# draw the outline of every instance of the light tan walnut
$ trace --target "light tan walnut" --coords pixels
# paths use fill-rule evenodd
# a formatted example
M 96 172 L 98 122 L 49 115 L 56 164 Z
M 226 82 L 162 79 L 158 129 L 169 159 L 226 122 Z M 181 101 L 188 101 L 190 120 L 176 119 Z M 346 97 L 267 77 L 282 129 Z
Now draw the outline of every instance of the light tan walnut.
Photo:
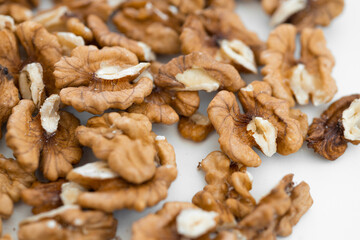
M 223 9 L 207 9 L 188 16 L 184 24 L 182 32 L 180 37 L 182 53 L 187 54 L 198 51 L 206 53 L 216 60 L 234 65 L 239 71 L 257 73 L 256 59 L 259 59 L 261 53 L 265 48 L 265 44 L 260 40 L 256 34 L 246 29 L 241 20 L 236 14 L 231 11 Z
M 92 208 L 102 210 L 108 212 L 123 208 L 134 209 L 138 211 L 142 211 L 147 207 L 153 206 L 162 200 L 166 198 L 168 189 L 177 176 L 177 172 L 175 158 L 175 153 L 173 147 L 166 141 L 165 137 L 157 136 L 155 139 L 157 168 L 153 177 L 147 181 L 141 184 L 132 184 L 122 178 L 104 162 L 88 164 L 82 167 L 73 170 L 68 174 L 67 179 L 87 188 L 93 192 L 81 193 L 77 199 L 77 203 L 81 206 L 87 208 Z
M 70 17 L 66 22 L 66 26 L 68 30 L 78 36 L 81 36 L 86 42 L 90 42 L 93 40 L 94 36 L 93 32 L 82 22 L 78 18 L 74 17 Z
M 60 177 L 65 177 L 68 172 L 72 169 L 72 164 L 78 163 L 82 155 L 81 147 L 75 136 L 75 129 L 79 126 L 80 122 L 76 117 L 69 113 L 64 111 L 58 111 L 60 100 L 59 95 L 53 95 L 46 99 L 38 114 L 33 116 L 36 109 L 34 103 L 30 100 L 21 100 L 18 105 L 14 108 L 7 124 L 6 143 L 12 149 L 17 160 L 24 169 L 29 172 L 33 172 L 38 168 L 40 162 L 40 167 L 45 177 L 53 182 Z
M 238 91 L 241 87 L 245 86 L 245 82 L 244 82 L 235 68 L 231 65 L 218 62 L 206 54 L 199 52 L 194 52 L 190 54 L 177 57 L 161 67 L 158 74 L 155 79 L 155 84 L 159 87 L 168 88 L 166 89 L 181 91 L 196 91 L 203 90 L 209 92 L 215 91 L 221 89 L 225 89 L 231 91 Z
M 277 0 L 262 0 L 262 5 L 265 12 L 271 15 L 271 19 L 270 24 L 273 26 L 286 22 L 290 23 L 295 25 L 299 31 L 303 30 L 303 29 L 308 27 L 313 28 L 318 25 L 324 26 L 328 26 L 332 20 L 339 15 L 340 15 L 343 10 L 344 6 L 344 0 Z
M 0 14 L 5 15 L 11 16 L 15 21 L 16 23 L 20 23 L 31 19 L 33 15 L 33 14 L 30 8 L 33 7 L 28 4 L 25 4 L 18 2 L 10 0 L 6 0 L 8 1 L 2 1 L 1 5 L 0 6 Z
M 79 239 L 104 240 L 109 240 L 114 238 L 116 233 L 117 221 L 112 215 L 99 211 L 84 211 L 75 205 L 67 205 L 69 206 L 64 206 L 51 211 L 36 215 L 23 220 L 19 225 L 18 238 L 21 240 L 64 239 L 62 240 Z
M 147 44 L 129 39 L 127 37 L 115 32 L 111 32 L 106 24 L 102 19 L 95 15 L 90 15 L 87 19 L 88 26 L 92 31 L 96 40 L 101 47 L 110 46 L 108 47 L 116 46 L 123 47 L 136 54 L 140 61 L 150 61 L 155 60 L 155 55 Z
M 1 127 L 8 119 L 11 113 L 13 107 L 15 107 L 19 101 L 19 95 L 18 90 L 15 85 L 14 82 L 13 78 L 9 72 L 7 68 L 0 65 L 0 139 L 2 136 Z
M 0 154 L 0 219 L 5 218 L 6 219 L 10 217 L 13 212 L 14 203 L 19 201 L 20 197 L 21 191 L 31 186 L 31 185 L 35 180 L 35 176 L 26 172 L 19 166 L 18 162 L 12 159 L 5 158 L 4 156 Z
M 167 1 L 161 0 L 146 0 L 142 1 L 136 0 L 130 0 L 123 4 L 119 12 L 117 12 L 113 19 L 114 23 L 119 30 L 127 36 L 132 39 L 146 43 L 155 53 L 166 54 L 174 54 L 180 52 L 180 46 L 179 35 L 181 31 L 182 19 L 176 7 L 174 8 Z
M 238 223 L 237 227 L 244 236 L 248 239 L 276 239 L 276 236 L 287 236 L 291 234 L 292 228 L 308 210 L 313 205 L 313 200 L 309 192 L 310 188 L 307 183 L 302 182 L 295 187 L 292 181 L 294 175 L 290 174 L 285 176 L 275 188 L 267 195 L 260 200 L 253 212 L 248 215 Z
M 44 81 L 46 91 L 48 95 L 59 92 L 59 89 L 56 89 L 54 76 L 53 74 L 55 63 L 59 61 L 62 56 L 62 49 L 57 37 L 47 31 L 41 24 L 34 22 L 30 21 L 26 21 L 17 27 L 16 33 L 22 45 L 25 49 L 29 60 L 32 62 L 37 62 L 41 64 L 43 69 Z
M 180 133 L 183 137 L 191 140 L 196 142 L 200 142 L 206 139 L 206 138 L 213 130 L 214 129 L 210 121 L 207 116 L 204 115 L 199 113 L 196 113 L 189 117 L 181 117 L 178 125 L 178 129 Z
M 221 149 L 234 161 L 241 163 L 246 166 L 254 167 L 259 166 L 261 162 L 260 158 L 252 149 L 253 145 L 257 147 L 267 156 L 271 156 L 277 152 L 283 155 L 287 155 L 298 151 L 302 145 L 304 140 L 303 134 L 307 128 L 307 119 L 304 115 L 300 118 L 291 114 L 290 106 L 286 101 L 273 97 L 270 85 L 266 82 L 254 81 L 245 88 L 242 88 L 239 93 L 239 98 L 245 114 L 241 113 L 234 94 L 226 91 L 219 92 L 211 102 L 208 108 L 208 115 L 215 129 L 220 135 L 219 141 Z
M 77 111 L 87 111 L 94 114 L 100 114 L 109 108 L 125 109 L 129 107 L 134 103 L 141 103 L 146 96 L 150 94 L 153 86 L 153 81 L 145 76 L 140 75 L 149 67 L 150 63 L 139 63 L 135 54 L 123 48 L 117 47 L 106 47 L 100 50 L 94 46 L 81 46 L 72 51 L 71 57 L 63 57 L 55 66 L 55 70 L 56 86 L 61 89 L 60 95 L 62 103 L 73 106 Z
M 297 60 L 294 56 L 296 43 L 296 28 L 291 25 L 285 24 L 279 26 L 270 33 L 267 43 L 268 49 L 262 53 L 262 60 L 265 66 L 262 70 L 264 77 L 264 81 L 268 82 L 272 87 L 274 96 L 278 98 L 283 99 L 289 102 L 291 106 L 295 106 L 295 101 L 301 105 L 308 104 L 310 99 L 315 106 L 329 102 L 333 97 L 337 91 L 337 87 L 334 79 L 332 78 L 331 73 L 335 63 L 334 58 L 330 51 L 326 46 L 326 41 L 322 30 L 318 29 L 304 29 L 301 34 L 301 58 Z
M 323 112 L 319 118 L 315 118 L 309 128 L 308 135 L 306 140 L 309 148 L 313 148 L 315 152 L 329 160 L 335 160 L 343 154 L 347 148 L 348 141 L 356 145 L 360 143 L 360 132 L 359 128 L 360 114 L 360 94 L 355 94 L 353 95 L 343 97 L 331 104 L 328 109 Z

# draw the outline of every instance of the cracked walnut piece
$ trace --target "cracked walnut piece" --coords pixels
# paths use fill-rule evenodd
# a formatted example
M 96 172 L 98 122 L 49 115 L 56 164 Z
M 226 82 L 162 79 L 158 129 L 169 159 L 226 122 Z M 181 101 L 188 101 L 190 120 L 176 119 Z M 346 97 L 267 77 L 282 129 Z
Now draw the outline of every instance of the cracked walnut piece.
M 140 42 L 132 40 L 120 34 L 115 32 L 111 32 L 106 24 L 102 19 L 95 15 L 90 15 L 87 19 L 88 26 L 93 32 L 95 38 L 98 44 L 102 47 L 109 46 L 109 47 L 116 46 L 123 47 L 136 54 L 140 61 L 150 61 L 155 60 L 155 55 L 147 44 Z
M 274 29 L 269 36 L 267 43 L 268 49 L 262 53 L 261 57 L 265 67 L 261 70 L 264 77 L 264 81 L 268 82 L 272 87 L 274 96 L 281 99 L 287 100 L 291 106 L 295 106 L 295 99 L 300 105 L 307 104 L 311 100 L 315 106 L 329 102 L 333 97 L 337 91 L 337 87 L 335 81 L 331 76 L 331 72 L 335 62 L 334 58 L 330 51 L 326 46 L 326 41 L 322 30 L 318 29 L 304 29 L 301 34 L 301 57 L 298 61 L 294 58 L 296 42 L 296 30 L 294 26 L 287 24 L 283 24 Z
M 203 90 L 209 92 L 215 91 L 221 89 L 225 89 L 231 91 L 238 91 L 241 87 L 245 86 L 245 83 L 235 68 L 231 65 L 218 62 L 206 54 L 199 52 L 194 52 L 190 54 L 177 57 L 161 67 L 158 74 L 155 79 L 155 83 L 158 87 L 162 87 L 167 89 L 181 91 L 196 91 Z
M 68 172 L 72 169 L 72 164 L 78 163 L 82 155 L 81 147 L 75 136 L 75 129 L 80 123 L 78 119 L 70 113 L 63 111 L 58 111 L 61 98 L 57 95 L 52 95 L 46 99 L 39 112 L 36 116 L 32 116 L 36 109 L 33 102 L 29 100 L 21 100 L 17 106 L 13 108 L 12 113 L 7 124 L 6 143 L 13 150 L 14 155 L 21 166 L 28 172 L 34 172 L 38 168 L 39 164 L 44 175 L 49 180 L 54 181 L 60 177 L 65 177 Z
M 55 70 L 56 86 L 61 89 L 60 95 L 62 103 L 73 106 L 78 112 L 87 111 L 94 114 L 100 114 L 109 108 L 125 109 L 129 107 L 134 103 L 139 103 L 143 102 L 144 98 L 151 93 L 153 86 L 153 81 L 141 74 L 151 63 L 139 63 L 135 54 L 123 48 L 117 47 L 106 47 L 100 50 L 94 46 L 80 46 L 72 51 L 71 57 L 63 57 L 55 66 Z
M 339 15 L 340 15 L 343 10 L 344 6 L 344 0 L 262 0 L 262 6 L 265 12 L 271 16 L 270 24 L 273 26 L 286 22 L 290 23 L 296 26 L 299 31 L 303 30 L 305 28 L 313 28 L 317 25 L 328 26 L 332 20 Z
M 179 35 L 181 31 L 182 20 L 175 5 L 173 7 L 165 0 L 130 0 L 123 4 L 121 10 L 115 14 L 113 21 L 117 28 L 128 37 L 135 40 L 143 42 L 150 46 L 155 53 L 164 54 L 177 54 L 180 50 L 180 46 Z M 175 8 L 175 11 L 171 11 Z
M 137 184 L 129 183 L 108 167 L 106 162 L 99 162 L 93 163 L 74 169 L 68 174 L 67 179 L 93 191 L 89 192 L 81 193 L 77 199 L 77 203 L 81 206 L 87 208 L 93 208 L 109 212 L 123 208 L 134 209 L 138 211 L 143 211 L 146 207 L 150 207 L 155 205 L 162 200 L 166 198 L 168 189 L 177 176 L 177 172 L 175 158 L 175 153 L 173 147 L 166 141 L 165 137 L 157 136 L 155 139 L 155 143 L 157 155 L 156 159 L 158 166 L 153 177 L 147 181 L 141 184 Z
M 308 135 L 306 140 L 309 148 L 313 148 L 315 152 L 329 160 L 335 160 L 343 154 L 347 147 L 347 143 L 350 142 L 356 145 L 360 143 L 360 132 L 359 128 L 360 116 L 360 94 L 356 94 L 347 96 L 340 99 L 331 104 L 328 109 L 321 114 L 320 118 L 315 118 L 309 128 Z
M 189 139 L 196 142 L 200 142 L 204 140 L 205 140 L 209 133 L 211 133 L 214 129 L 210 121 L 207 116 L 204 115 L 199 113 L 196 113 L 189 117 L 181 117 L 178 125 L 178 129 L 180 133 L 184 138 Z
M 19 95 L 18 90 L 15 85 L 14 82 L 13 78 L 9 72 L 7 68 L 0 65 L 0 139 L 2 136 L 1 127 L 8 119 L 11 113 L 12 108 L 16 106 L 19 101 Z
M 313 200 L 310 194 L 310 188 L 308 184 L 304 182 L 302 182 L 295 187 L 293 181 L 292 183 L 293 173 L 285 176 L 275 188 L 266 196 L 262 198 L 253 211 L 238 223 L 237 227 L 247 240 L 264 239 L 276 239 L 276 235 L 281 236 L 287 236 L 292 233 L 292 229 L 313 204 Z
M 256 34 L 246 29 L 241 20 L 235 13 L 222 9 L 206 9 L 188 17 L 185 22 L 183 28 L 180 38 L 181 41 L 182 53 L 187 54 L 198 51 L 208 54 L 216 60 L 234 65 L 238 70 L 248 72 L 256 73 L 257 70 L 254 53 L 257 59 L 260 59 L 260 54 L 265 48 L 265 44 L 260 40 Z
M 64 206 L 51 211 L 30 217 L 20 222 L 19 227 L 18 236 L 19 240 L 38 240 L 57 239 L 68 240 L 72 239 L 93 240 L 109 240 L 115 238 L 117 224 L 117 220 L 110 214 L 99 211 L 84 211 L 75 205 L 67 205 L 69 206 Z
M 234 94 L 227 91 L 222 91 L 217 94 L 208 106 L 208 116 L 215 129 L 220 134 L 219 141 L 221 149 L 234 161 L 250 167 L 258 167 L 261 163 L 261 159 L 252 149 L 253 145 L 260 149 L 265 155 L 270 157 L 277 152 L 283 155 L 287 155 L 295 152 L 299 150 L 303 143 L 305 136 L 303 135 L 307 129 L 307 117 L 298 110 L 292 110 L 286 101 L 273 97 L 270 85 L 266 82 L 254 81 L 245 88 L 242 88 L 239 93 L 239 98 L 245 113 L 241 113 Z

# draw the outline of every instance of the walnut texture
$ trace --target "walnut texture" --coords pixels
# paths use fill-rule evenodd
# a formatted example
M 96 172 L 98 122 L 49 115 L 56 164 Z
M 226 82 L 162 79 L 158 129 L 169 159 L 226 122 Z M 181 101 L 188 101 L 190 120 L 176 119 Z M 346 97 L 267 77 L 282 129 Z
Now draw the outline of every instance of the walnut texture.
M 189 117 L 181 117 L 178 125 L 178 129 L 180 133 L 184 138 L 189 139 L 196 142 L 200 142 L 206 139 L 207 136 L 213 131 L 213 127 L 210 121 L 207 116 L 204 115 L 199 113 L 196 113 Z

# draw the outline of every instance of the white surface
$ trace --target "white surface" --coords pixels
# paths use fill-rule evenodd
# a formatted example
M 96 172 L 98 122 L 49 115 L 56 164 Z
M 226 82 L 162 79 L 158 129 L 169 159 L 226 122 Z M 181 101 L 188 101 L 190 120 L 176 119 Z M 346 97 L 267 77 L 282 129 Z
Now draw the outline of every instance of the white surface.
M 295 227 L 291 236 L 283 239 L 289 240 L 350 239 L 359 239 L 360 187 L 360 159 L 360 148 L 350 144 L 345 154 L 337 160 L 333 162 L 326 160 L 315 154 L 303 144 L 303 148 L 298 152 L 289 156 L 283 156 L 276 154 L 269 159 L 259 152 L 263 162 L 261 167 L 249 169 L 254 178 L 252 193 L 257 200 L 267 193 L 286 173 L 294 173 L 296 182 L 304 180 L 309 183 L 314 201 L 314 205 Z M 175 182 L 171 185 L 167 199 L 156 206 L 140 213 L 134 211 L 124 210 L 115 213 L 119 223 L 117 235 L 125 240 L 130 239 L 132 222 L 146 215 L 159 209 L 165 201 L 189 201 L 196 192 L 202 189 L 205 183 L 203 173 L 197 170 L 198 163 L 210 152 L 219 149 L 218 136 L 215 132 L 203 143 L 195 143 L 181 138 L 178 133 L 176 125 L 172 126 L 154 125 L 154 131 L 160 135 L 164 135 L 175 148 L 179 174 Z M 338 99 L 342 96 L 360 92 L 360 84 L 358 60 L 360 52 L 360 34 L 359 30 L 360 20 L 360 0 L 347 0 L 343 14 L 332 22 L 330 26 L 324 29 L 328 45 L 335 57 L 336 63 L 333 73 L 338 85 L 339 90 L 334 99 Z M 257 32 L 264 41 L 266 39 L 271 27 L 268 27 L 269 19 L 262 10 L 259 3 L 255 1 L 240 1 L 237 10 L 247 27 Z M 15 236 L 18 220 L 30 215 L 30 208 L 20 203 L 16 205 L 14 216 L 4 222 L 4 233 L 10 233 Z M 300 109 L 309 115 L 309 122 L 315 116 L 319 116 L 328 105 L 316 108 L 310 105 Z M 201 93 L 201 112 L 206 113 L 207 105 L 215 94 Z M 5 141 L 3 137 L 0 142 L 0 152 L 8 157 L 12 156 L 11 151 L 5 147 Z M 82 124 L 86 124 L 86 120 L 91 115 L 87 113 L 78 114 L 75 110 L 71 109 L 82 120 Z M 90 149 L 86 149 L 82 161 L 95 158 Z M 256 76 L 242 76 L 249 82 L 256 79 Z

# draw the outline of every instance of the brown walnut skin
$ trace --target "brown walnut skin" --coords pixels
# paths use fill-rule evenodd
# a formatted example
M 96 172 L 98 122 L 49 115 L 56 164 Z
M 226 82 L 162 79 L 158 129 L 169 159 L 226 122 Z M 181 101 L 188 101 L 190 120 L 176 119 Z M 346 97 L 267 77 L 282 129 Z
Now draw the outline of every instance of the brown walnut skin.
M 102 20 L 106 21 L 111 14 L 113 10 L 111 6 L 107 3 L 109 1 L 105 0 L 61 0 L 62 3 L 66 6 L 74 13 L 83 19 L 86 19 L 86 17 L 92 14 L 96 15 L 102 19 Z
M 191 140 L 195 142 L 199 142 L 204 141 L 207 137 L 214 129 L 210 121 L 206 116 L 198 114 L 195 114 L 190 117 L 181 117 L 178 125 L 178 129 L 181 135 L 182 136 L 187 139 Z M 199 115 L 206 120 L 209 122 L 199 124 L 194 117 Z
M 343 111 L 347 109 L 354 100 L 360 98 L 360 94 L 355 94 L 341 98 L 330 105 L 328 109 L 323 112 L 319 118 L 314 118 L 313 122 L 310 126 L 308 131 L 308 135 L 306 141 L 308 142 L 307 146 L 314 149 L 314 151 L 329 160 L 335 160 L 345 153 L 349 140 L 345 139 L 344 134 L 344 129 L 341 122 L 342 116 Z M 359 144 L 360 142 L 356 141 L 352 141 L 353 144 Z
M 0 14 L 3 15 L 8 15 L 12 17 L 14 19 L 15 23 L 21 23 L 25 21 L 30 20 L 32 17 L 32 13 L 30 8 L 34 7 L 34 5 L 33 4 L 29 4 L 28 5 L 26 1 L 16 1 L 9 0 L 5 1 L 2 1 L 2 2 L 0 6 Z
M 9 116 L 10 116 L 12 108 L 16 106 L 19 101 L 19 93 L 14 83 L 14 81 L 12 76 L 7 68 L 0 65 L 0 138 L 2 137 L 1 126 L 7 121 Z M 1 32 L 0 35 L 1 37 Z
M 139 76 L 144 69 L 133 74 L 129 74 L 118 79 L 107 80 L 96 76 L 96 72 L 101 69 L 102 63 L 113 65 L 125 69 L 139 64 L 138 60 L 135 54 L 123 48 L 117 47 L 105 47 L 100 50 L 94 46 L 80 46 L 72 51 L 71 57 L 63 57 L 60 61 L 56 63 L 54 73 L 56 80 L 56 86 L 61 89 L 60 95 L 62 103 L 73 106 L 78 112 L 87 111 L 94 114 L 100 114 L 109 108 L 127 109 L 134 103 L 139 103 L 143 102 L 144 98 L 151 93 L 153 86 L 153 82 L 151 79 L 144 77 L 134 84 L 130 83 Z
M 40 114 L 32 116 L 36 108 L 34 104 L 31 100 L 21 100 L 18 105 L 14 108 L 7 124 L 6 143 L 12 149 L 17 160 L 22 167 L 27 171 L 32 173 L 38 168 L 40 163 L 40 167 L 45 177 L 53 182 L 60 177 L 65 177 L 68 172 L 72 169 L 72 164 L 76 164 L 80 161 L 82 154 L 81 146 L 75 136 L 75 129 L 80 123 L 78 119 L 70 113 L 63 111 L 59 111 L 60 119 L 57 130 L 54 134 L 48 135 L 41 125 Z
M 33 206 L 32 211 L 33 214 L 37 214 L 55 209 L 63 205 L 62 201 L 60 197 L 61 189 L 62 184 L 66 182 L 63 178 L 55 182 L 44 183 L 38 182 L 34 182 L 30 188 L 26 189 L 21 192 L 21 198 L 27 205 Z

